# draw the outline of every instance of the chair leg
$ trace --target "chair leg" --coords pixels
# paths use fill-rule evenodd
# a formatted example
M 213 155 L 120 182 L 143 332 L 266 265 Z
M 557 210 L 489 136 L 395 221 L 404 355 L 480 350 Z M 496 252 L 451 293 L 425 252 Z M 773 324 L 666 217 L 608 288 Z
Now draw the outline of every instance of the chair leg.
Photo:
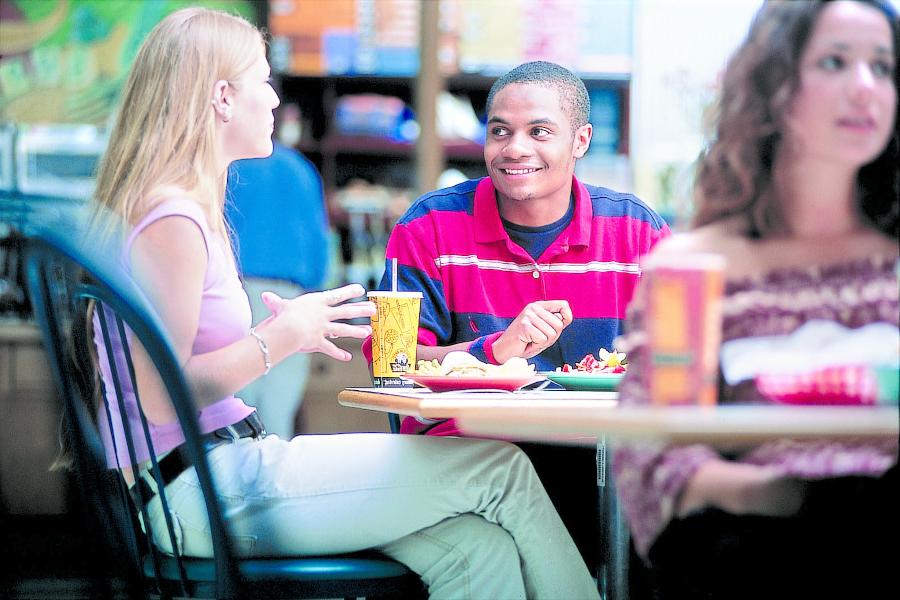
M 610 478 L 607 493 L 614 498 L 608 503 L 610 523 L 609 528 L 610 533 L 609 540 L 609 568 L 611 572 L 609 596 L 611 600 L 629 600 L 630 594 L 629 582 L 630 556 L 630 533 L 617 501 L 614 479 Z
M 630 536 L 628 528 L 619 507 L 609 456 L 610 452 L 604 435 L 599 435 L 597 445 L 597 465 L 598 509 L 600 516 L 600 551 L 601 561 L 597 569 L 598 587 L 602 600 L 629 600 L 629 570 Z
M 388 413 L 389 424 L 391 433 L 396 434 L 400 432 L 401 422 L 401 418 L 399 414 L 393 413 Z

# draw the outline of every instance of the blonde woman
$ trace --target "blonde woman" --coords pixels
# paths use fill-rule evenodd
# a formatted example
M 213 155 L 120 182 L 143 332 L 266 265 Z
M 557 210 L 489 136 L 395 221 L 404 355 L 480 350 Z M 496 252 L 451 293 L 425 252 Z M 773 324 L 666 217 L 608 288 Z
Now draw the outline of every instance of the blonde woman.
M 205 433 L 228 427 L 244 436 L 207 451 L 219 493 L 228 498 L 232 528 L 243 538 L 255 540 L 244 552 L 265 556 L 344 552 L 376 547 L 419 573 L 433 597 L 536 598 L 596 598 L 598 590 L 527 459 L 515 447 L 497 442 L 366 434 L 296 437 L 290 440 L 260 434 L 256 413 L 232 394 L 292 353 L 319 351 L 344 362 L 351 357 L 330 341 L 338 337 L 365 338 L 371 328 L 338 322 L 374 314 L 369 302 L 343 303 L 365 293 L 358 285 L 291 298 L 263 295 L 272 316 L 251 330 L 248 300 L 241 288 L 222 215 L 226 169 L 236 159 L 267 156 L 272 150 L 273 109 L 280 103 L 270 84 L 263 37 L 242 18 L 194 7 L 171 14 L 151 32 L 137 55 L 98 178 L 97 209 L 121 215 L 131 227 L 122 251 L 122 264 L 145 290 L 166 325 L 200 405 L 200 426 Z M 206 519 L 193 468 L 187 467 L 166 484 L 166 492 L 181 528 L 185 555 L 210 556 Z M 138 348 L 133 348 L 139 391 L 149 419 L 156 452 L 177 456 L 183 438 L 170 405 L 155 383 L 151 364 Z M 106 435 L 109 465 L 128 464 L 127 456 Z M 158 497 L 150 502 L 151 519 L 161 519 Z M 121 427 L 120 415 L 112 415 L 115 428 Z M 167 540 L 156 540 L 168 552 Z

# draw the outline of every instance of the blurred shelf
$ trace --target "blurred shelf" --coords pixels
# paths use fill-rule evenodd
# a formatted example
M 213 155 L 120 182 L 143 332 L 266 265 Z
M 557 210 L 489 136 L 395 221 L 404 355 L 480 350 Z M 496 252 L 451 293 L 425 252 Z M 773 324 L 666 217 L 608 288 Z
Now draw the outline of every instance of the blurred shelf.
M 405 142 L 374 136 L 341 134 L 335 118 L 341 97 L 356 94 L 372 94 L 396 97 L 409 106 L 415 106 L 416 77 L 364 75 L 296 75 L 281 73 L 279 77 L 284 104 L 293 103 L 299 109 L 303 139 L 295 147 L 310 158 L 321 174 L 326 192 L 329 196 L 350 182 L 361 179 L 370 183 L 395 188 L 417 189 L 416 162 L 422 156 L 431 156 L 442 150 L 447 168 L 459 169 L 466 177 L 480 177 L 485 175 L 482 143 L 465 140 L 444 140 L 439 147 L 432 142 L 426 148 L 417 148 L 417 142 Z M 614 124 L 596 124 L 595 136 L 613 126 L 616 131 L 615 154 L 628 156 L 630 73 L 593 74 L 581 76 L 590 94 L 597 90 L 612 90 L 616 99 Z M 470 103 L 477 117 L 483 120 L 489 91 L 496 79 L 493 75 L 465 73 L 447 77 L 442 87 L 454 95 L 465 97 Z
M 319 142 L 312 140 L 304 140 L 297 146 L 301 152 L 333 155 L 365 155 L 404 158 L 412 158 L 415 152 L 415 142 L 402 142 L 374 136 L 331 134 L 326 136 Z M 451 160 L 479 161 L 483 160 L 483 145 L 467 140 L 446 140 L 442 145 L 445 156 Z
M 370 74 L 336 75 L 296 75 L 288 73 L 280 73 L 281 80 L 301 85 L 329 83 L 349 88 L 358 87 L 368 87 L 372 85 L 379 87 L 412 87 L 416 77 L 382 76 Z M 502 73 L 494 75 L 488 75 L 475 73 L 460 73 L 444 77 L 446 88 L 451 91 L 478 90 L 488 90 L 494 82 Z M 605 85 L 614 86 L 625 86 L 631 81 L 631 73 L 594 73 L 580 76 L 587 87 L 595 87 Z

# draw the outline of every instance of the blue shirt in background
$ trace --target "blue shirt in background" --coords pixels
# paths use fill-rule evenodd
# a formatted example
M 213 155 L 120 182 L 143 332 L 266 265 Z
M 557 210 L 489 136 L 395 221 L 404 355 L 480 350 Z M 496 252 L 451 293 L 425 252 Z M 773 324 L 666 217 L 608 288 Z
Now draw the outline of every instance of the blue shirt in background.
M 321 179 L 313 164 L 298 152 L 275 142 L 272 156 L 261 159 L 248 159 L 234 162 L 229 169 L 226 197 L 225 213 L 235 235 L 235 247 L 242 276 L 288 280 L 299 285 L 305 290 L 319 289 L 324 282 L 329 262 L 328 224 Z

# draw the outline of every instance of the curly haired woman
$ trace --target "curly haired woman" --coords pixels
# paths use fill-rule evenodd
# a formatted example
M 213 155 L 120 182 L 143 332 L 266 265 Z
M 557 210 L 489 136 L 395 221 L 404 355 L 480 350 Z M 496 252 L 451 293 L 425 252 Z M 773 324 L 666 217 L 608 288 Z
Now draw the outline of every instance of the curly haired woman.
M 788 335 L 813 320 L 826 320 L 852 330 L 877 321 L 898 326 L 898 225 L 900 173 L 898 150 L 898 21 L 893 8 L 881 1 L 767 2 L 757 15 L 746 39 L 727 64 L 716 114 L 714 138 L 699 165 L 695 229 L 661 244 L 654 253 L 670 257 L 687 252 L 714 252 L 723 255 L 727 264 L 722 341 Z M 656 590 L 663 598 L 855 598 L 894 597 L 897 589 L 898 505 L 897 440 L 781 441 L 726 455 L 704 445 L 662 447 L 634 443 L 621 447 L 614 460 L 617 483 L 639 553 L 649 561 Z M 639 298 L 630 317 L 634 330 L 629 334 L 631 366 L 619 391 L 624 404 L 650 403 L 646 370 L 649 355 L 641 334 L 644 319 Z M 751 380 L 721 384 L 719 403 L 767 402 Z

